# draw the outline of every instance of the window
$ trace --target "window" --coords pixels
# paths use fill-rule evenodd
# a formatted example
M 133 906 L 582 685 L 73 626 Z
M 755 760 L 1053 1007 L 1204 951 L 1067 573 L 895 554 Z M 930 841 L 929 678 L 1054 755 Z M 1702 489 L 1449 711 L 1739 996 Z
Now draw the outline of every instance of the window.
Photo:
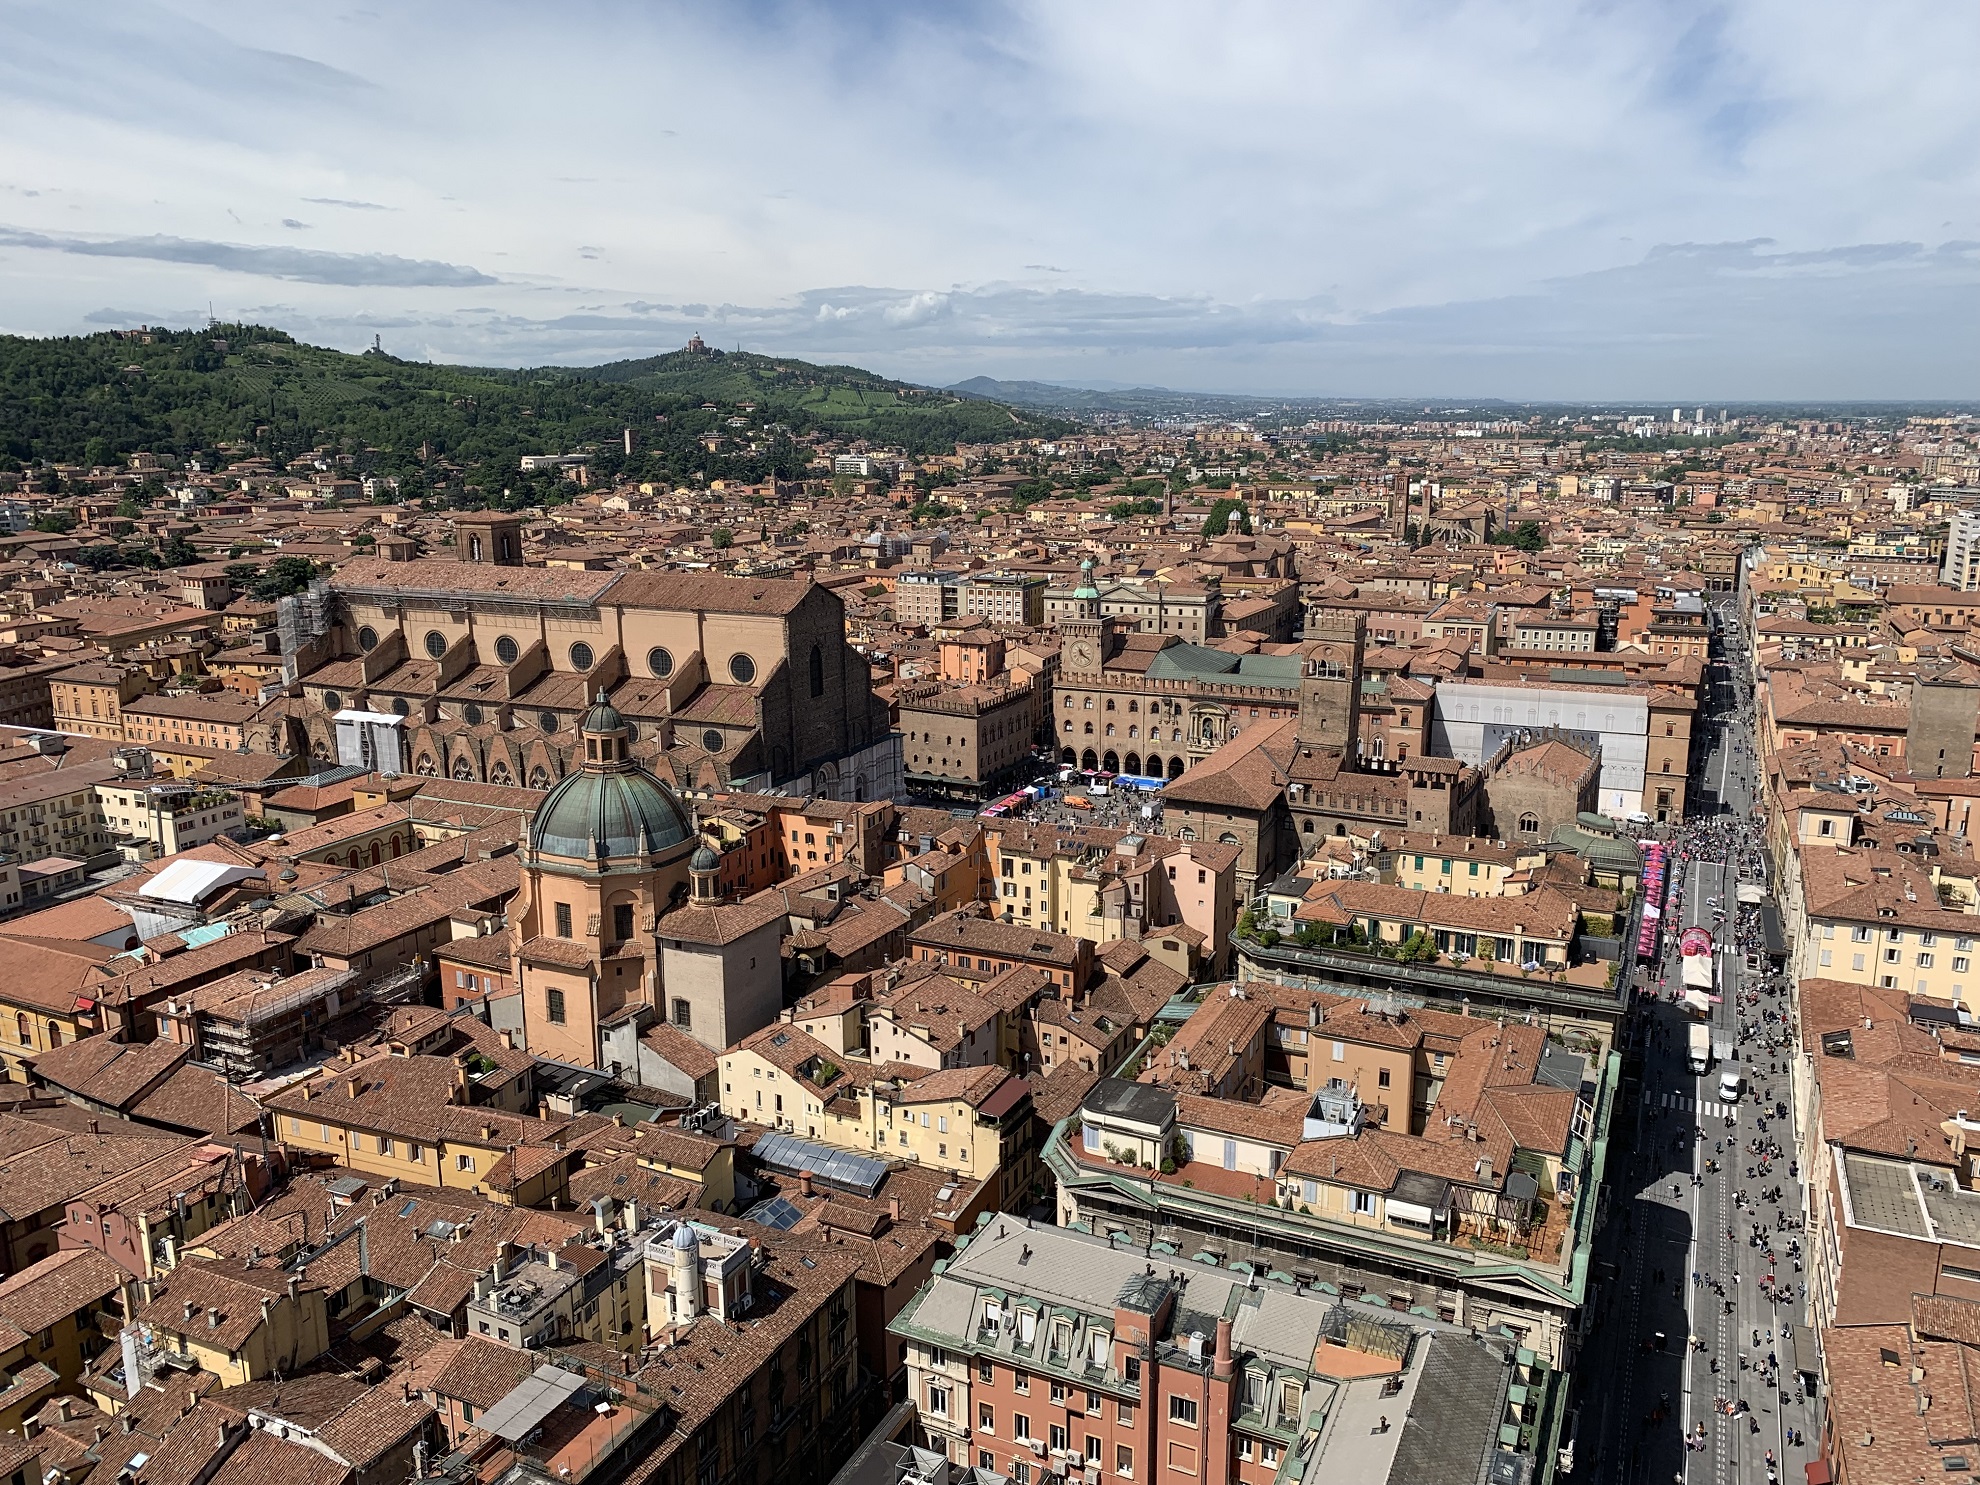
M 564 993 L 561 989 L 551 988 L 546 991 L 546 1015 L 549 1022 L 560 1025 L 566 1023 L 566 1010 Z
M 1375 1210 L 1375 1199 L 1372 1193 L 1356 1191 L 1352 1193 L 1351 1208 L 1356 1214 L 1373 1215 Z
M 629 903 L 620 903 L 613 906 L 613 933 L 616 940 L 622 941 L 632 939 L 634 931 L 634 906 Z
M 1048 1428 L 1048 1448 L 1062 1453 L 1068 1448 L 1068 1430 L 1064 1425 L 1057 1423 L 1049 1423 Z
M 978 1410 L 978 1431 L 991 1434 L 995 1434 L 995 1409 L 990 1403 L 980 1403 Z
M 472 1172 L 476 1170 L 475 1156 L 468 1154 L 458 1154 L 456 1158 L 456 1170 L 463 1172 Z
M 1916 955 L 1916 963 L 1918 968 L 1924 969 L 1933 967 L 1934 954 L 1927 952 L 1921 952 Z
M 1133 1455 L 1131 1447 L 1125 1444 L 1117 1444 L 1116 1451 L 1115 1474 L 1126 1477 L 1131 1477 L 1133 1473 Z
M 364 626 L 359 629 L 357 637 L 361 650 L 368 652 L 376 647 L 379 638 L 375 630 L 368 626 Z
M 1013 1391 L 1019 1395 L 1029 1395 L 1030 1390 L 1028 1373 L 1013 1370 Z M 1031 1327 L 1024 1322 L 1030 1317 L 1024 1312 L 1020 1312 L 1020 1340 L 1029 1345 L 1031 1337 Z M 1019 1437 L 1028 1436 L 1020 1431 Z
M 1851 930 L 1851 941 L 1859 943 L 1869 942 L 1870 930 L 1865 926 L 1854 926 Z
M 382 1136 L 378 1138 L 379 1153 L 384 1156 L 392 1156 L 394 1152 L 394 1142 L 391 1138 Z
M 736 653 L 730 657 L 728 669 L 732 680 L 738 685 L 747 685 L 752 683 L 756 675 L 756 666 L 752 657 L 743 653 Z
M 1028 1415 L 1018 1413 L 1013 1415 L 1012 1426 L 1012 1437 L 1019 1442 L 1027 1442 L 1031 1439 L 1030 1422 Z
M 1171 1395 L 1169 1402 L 1169 1418 L 1171 1422 L 1193 1427 L 1197 1424 L 1197 1400 L 1179 1395 Z
M 428 656 L 437 660 L 445 656 L 448 646 L 446 636 L 440 630 L 427 631 L 424 637 L 424 646 Z
M 673 999 L 672 1015 L 673 1025 L 683 1030 L 691 1030 L 691 1007 L 688 999 L 677 997 Z
M 572 917 L 570 904 L 559 902 L 554 906 L 555 933 L 559 937 L 568 939 L 572 937 Z
M 1345 1045 L 1342 1041 L 1334 1040 L 1331 1044 L 1331 1060 L 1336 1061 L 1344 1061 L 1345 1055 Z
M 1383 1068 L 1378 1070 L 1378 1086 L 1384 1088 L 1389 1087 L 1391 1082 L 1391 1069 Z
M 981 1382 L 987 1384 L 992 1384 L 995 1380 L 995 1365 L 993 1361 L 985 1360 L 980 1363 L 978 1375 Z
M 951 1389 L 948 1385 L 930 1382 L 927 1391 L 929 1411 L 935 1416 L 945 1418 L 949 1416 Z
M 578 671 L 589 671 L 594 663 L 594 652 L 588 644 L 579 641 L 570 647 L 569 658 L 572 668 Z
M 657 647 L 649 651 L 647 661 L 650 673 L 654 677 L 663 679 L 670 676 L 674 668 L 674 660 L 668 649 Z

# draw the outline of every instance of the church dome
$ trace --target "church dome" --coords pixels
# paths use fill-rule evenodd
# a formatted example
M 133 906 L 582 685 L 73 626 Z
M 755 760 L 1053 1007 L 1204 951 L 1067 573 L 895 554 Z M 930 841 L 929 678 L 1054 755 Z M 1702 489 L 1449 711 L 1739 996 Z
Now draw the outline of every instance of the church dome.
M 532 852 L 578 858 L 616 858 L 657 853 L 688 840 L 692 833 L 686 814 L 667 788 L 641 768 L 603 773 L 587 770 L 570 773 L 551 790 L 536 811 L 528 834 Z
M 580 723 L 580 766 L 552 788 L 538 807 L 529 828 L 529 844 L 532 852 L 590 860 L 650 856 L 686 842 L 693 835 L 687 815 L 671 792 L 630 756 L 631 728 L 602 692 Z
M 690 869 L 696 871 L 715 871 L 719 869 L 720 861 L 715 851 L 704 842 L 693 854 L 690 861 Z

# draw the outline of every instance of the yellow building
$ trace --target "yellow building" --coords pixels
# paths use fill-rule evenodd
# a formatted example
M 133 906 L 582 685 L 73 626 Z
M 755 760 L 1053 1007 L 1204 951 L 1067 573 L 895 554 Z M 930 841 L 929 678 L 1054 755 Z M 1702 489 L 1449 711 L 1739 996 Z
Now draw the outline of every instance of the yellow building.
M 721 1107 L 733 1117 L 836 1147 L 914 1163 L 985 1181 L 1003 1171 L 1013 1195 L 1031 1190 L 1030 1149 L 1031 1098 L 1028 1084 L 997 1065 L 963 1067 L 928 1073 L 896 1063 L 879 1068 L 868 1062 L 834 1057 L 823 1044 L 794 1027 L 780 1024 L 763 1030 L 721 1056 Z
M 468 1105 L 472 1075 L 463 1059 L 380 1054 L 358 1063 L 334 1064 L 267 1101 L 283 1146 L 367 1174 L 423 1185 L 471 1190 L 494 1201 L 523 1206 L 544 1206 L 567 1190 L 569 1172 L 582 1157 L 579 1151 L 557 1149 L 553 1143 L 559 1124 L 486 1106 Z
M 223 1389 L 277 1374 L 291 1375 L 324 1353 L 330 1345 L 328 1307 L 322 1289 L 308 1287 L 306 1273 L 285 1270 L 267 1261 L 190 1259 L 180 1264 L 137 1318 L 149 1329 L 153 1350 L 185 1358 L 219 1379 Z M 92 1394 L 110 1411 L 119 1411 L 125 1402 L 120 1390 L 114 1397 Z
M 1530 849 L 1524 854 L 1518 847 L 1471 836 L 1425 836 L 1408 834 L 1397 837 L 1389 851 L 1383 854 L 1384 881 L 1412 890 L 1470 896 L 1505 896 L 1507 879 L 1524 869 L 1542 866 L 1547 859 L 1544 850 Z
M 11 1382 L 0 1398 L 0 1428 L 12 1433 L 52 1395 L 73 1390 L 90 1362 L 110 1343 L 103 1319 L 108 1316 L 113 1326 L 122 1321 L 121 1290 L 129 1275 L 119 1264 L 91 1248 L 60 1250 L 0 1282 L 0 1367 Z

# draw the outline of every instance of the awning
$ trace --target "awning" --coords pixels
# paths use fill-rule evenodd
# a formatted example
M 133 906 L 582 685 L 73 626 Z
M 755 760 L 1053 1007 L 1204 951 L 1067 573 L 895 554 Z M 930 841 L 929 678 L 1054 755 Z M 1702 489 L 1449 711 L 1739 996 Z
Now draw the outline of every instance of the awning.
M 1817 1378 L 1820 1373 L 1820 1359 L 1816 1335 L 1810 1327 L 1796 1322 L 1792 1327 L 1791 1342 L 1796 1373 Z
M 1390 1199 L 1386 1204 L 1387 1215 L 1392 1219 L 1422 1226 L 1429 1226 L 1432 1222 L 1433 1214 L 1430 1208 L 1411 1202 Z
M 1709 1016 L 1715 998 L 1704 992 L 1688 988 L 1684 993 L 1683 1002 L 1686 1008 L 1703 1016 Z
M 1789 949 L 1782 918 L 1777 904 L 1770 900 L 1761 904 L 1760 915 L 1763 940 L 1766 951 L 1769 955 L 1777 957 L 1785 956 Z
M 1805 1463 L 1804 1470 L 1807 1485 L 1832 1485 L 1833 1477 L 1826 1463 L 1820 1459 Z

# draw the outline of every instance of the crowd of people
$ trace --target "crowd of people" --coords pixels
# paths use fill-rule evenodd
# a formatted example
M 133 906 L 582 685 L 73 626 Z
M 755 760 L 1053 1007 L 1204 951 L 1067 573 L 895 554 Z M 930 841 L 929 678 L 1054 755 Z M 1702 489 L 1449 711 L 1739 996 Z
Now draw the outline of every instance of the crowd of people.
M 1750 1346 L 1730 1346 L 1731 1356 L 1717 1355 L 1702 1334 L 1688 1337 L 1687 1352 L 1704 1357 L 1719 1385 L 1713 1412 L 1756 1436 L 1762 1430 L 1754 1399 L 1777 1399 L 1782 1410 L 1804 1398 L 1799 1377 L 1785 1387 L 1780 1361 L 1806 1298 L 1799 1205 L 1788 1200 L 1798 1181 L 1785 1084 L 1794 1036 L 1790 984 L 1783 975 L 1765 971 L 1765 946 L 1758 902 L 1740 903 L 1740 885 L 1762 889 L 1745 895 L 1763 901 L 1769 878 L 1759 817 L 1745 779 L 1756 756 L 1753 708 L 1748 688 L 1735 684 L 1719 733 L 1720 812 L 1679 824 L 1667 837 L 1670 891 L 1664 907 L 1665 930 L 1653 959 L 1638 970 L 1632 1032 L 1647 1045 L 1677 1051 L 1686 1038 L 1691 1001 L 1681 1013 L 1663 1008 L 1685 1004 L 1679 926 L 1686 921 L 1686 891 L 1709 891 L 1709 875 L 1693 871 L 1698 862 L 1723 867 L 1718 894 L 1704 898 L 1693 915 L 1746 971 L 1728 971 L 1717 988 L 1733 998 L 1734 1057 L 1744 1070 L 1746 1103 L 1728 1100 L 1720 1128 L 1706 1129 L 1704 1112 L 1671 1111 L 1681 1124 L 1669 1142 L 1680 1163 L 1699 1144 L 1690 1186 L 1702 1188 L 1708 1175 L 1726 1180 L 1734 1222 L 1724 1227 L 1724 1256 L 1715 1267 L 1704 1262 L 1709 1235 L 1698 1233 L 1699 1266 L 1692 1272 L 1695 1328 L 1723 1337 L 1743 1280 L 1763 1300 L 1765 1323 L 1747 1328 Z M 1702 1419 L 1680 1431 L 1687 1454 L 1709 1449 L 1709 1426 Z M 1664 1425 L 1671 1413 L 1666 1396 L 1643 1422 L 1645 1429 Z M 1781 1421 L 1781 1444 L 1800 1446 L 1802 1433 Z M 1779 1479 L 1775 1452 L 1768 1449 L 1764 1463 L 1770 1485 Z M 1645 1110 L 1651 1126 L 1660 1119 L 1661 1102 L 1653 1097 Z M 1673 1199 L 1681 1199 L 1685 1182 L 1669 1187 Z M 1645 1148 L 1665 1148 L 1658 1138 L 1644 1140 Z

